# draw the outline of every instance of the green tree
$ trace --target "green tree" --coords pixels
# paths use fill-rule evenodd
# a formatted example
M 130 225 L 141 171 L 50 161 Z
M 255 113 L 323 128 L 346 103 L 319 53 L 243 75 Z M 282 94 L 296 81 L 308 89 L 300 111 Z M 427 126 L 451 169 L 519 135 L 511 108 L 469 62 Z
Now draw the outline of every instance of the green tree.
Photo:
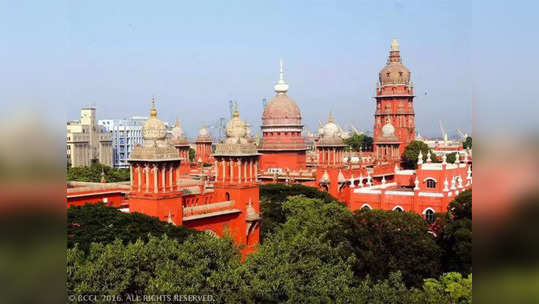
M 472 304 L 472 275 L 470 274 L 464 279 L 460 273 L 452 273 L 447 273 L 441 276 L 438 280 L 431 278 L 425 280 L 423 287 L 423 292 L 421 296 L 423 299 L 423 303 L 451 304 L 455 303 L 462 304 Z
M 446 155 L 446 162 L 449 163 L 453 163 L 451 164 L 455 163 L 456 159 L 456 152 L 453 152 Z
M 96 182 L 100 182 L 102 177 L 102 173 L 104 173 L 104 176 L 107 182 L 113 182 L 130 181 L 130 173 L 129 169 L 124 168 L 122 169 L 118 169 L 98 163 L 94 163 L 89 167 L 74 167 L 68 166 L 67 169 L 66 179 L 69 181 Z
M 121 296 L 121 302 L 127 302 L 127 296 L 159 295 L 168 294 L 203 295 L 212 295 L 220 302 L 235 302 L 249 298 L 241 293 L 247 291 L 244 281 L 238 278 L 237 272 L 240 262 L 240 255 L 229 238 L 216 238 L 203 233 L 195 235 L 191 235 L 182 243 L 164 236 L 160 237 L 148 236 L 148 242 L 139 240 L 134 243 L 124 244 L 120 239 L 105 245 L 93 242 L 87 254 L 76 246 L 67 250 L 67 290 L 69 294 L 94 294 L 117 295 Z M 169 300 L 162 300 L 156 302 L 174 302 Z
M 440 214 L 436 215 L 436 221 L 434 227 L 437 237 L 437 242 L 442 250 L 442 255 L 441 262 L 444 272 L 456 271 L 465 275 L 471 273 L 472 269 L 472 190 L 468 190 L 459 194 L 449 205 L 448 212 L 444 214 Z
M 260 186 L 260 208 L 262 217 L 260 233 L 260 239 L 263 241 L 266 235 L 273 231 L 279 225 L 285 222 L 286 218 L 281 205 L 291 196 L 299 195 L 308 198 L 315 198 L 320 199 L 325 203 L 335 202 L 337 200 L 326 192 L 323 192 L 314 187 L 310 187 L 299 184 L 286 185 L 280 184 L 268 184 Z
M 355 223 L 353 237 L 350 241 L 358 262 L 354 267 L 355 274 L 362 278 L 367 275 L 376 280 L 382 280 L 388 277 L 390 273 L 400 271 L 406 284 L 410 286 L 419 286 L 424 278 L 432 277 L 440 274 L 440 249 L 435 240 L 434 236 L 429 232 L 429 228 L 425 220 L 420 216 L 411 212 L 398 212 L 383 210 L 359 210 L 354 213 Z
M 333 233 L 337 234 L 344 229 L 339 226 L 340 215 L 346 216 L 346 212 L 350 213 L 346 208 L 338 204 L 326 204 L 317 199 L 309 199 L 301 197 L 291 197 L 283 206 L 287 221 L 268 237 L 259 250 L 248 257 L 245 263 L 246 278 L 249 282 L 254 293 L 254 302 L 275 303 L 338 303 L 349 302 L 355 292 L 353 276 L 351 266 L 354 262 L 354 256 L 350 254 L 350 250 L 344 250 L 342 242 L 332 242 L 328 234 Z
M 472 146 L 472 137 L 468 136 L 463 143 L 463 148 L 465 149 L 470 148 L 471 150 Z
M 373 138 L 367 135 L 363 134 L 353 133 L 355 134 L 349 137 L 344 140 L 344 144 L 348 146 L 351 150 L 356 151 L 360 151 L 360 149 L 363 151 L 372 151 L 373 139 Z
M 67 209 L 67 244 L 69 249 L 78 244 L 78 248 L 84 251 L 88 250 L 91 243 L 96 242 L 106 244 L 113 242 L 116 239 L 120 239 L 125 243 L 134 242 L 138 239 L 147 240 L 149 235 L 159 236 L 166 234 L 171 238 L 181 242 L 190 235 L 200 233 L 195 230 L 182 226 L 177 226 L 161 221 L 157 218 L 138 213 L 124 213 L 115 208 L 106 206 L 102 203 L 97 204 L 87 204 L 83 206 L 74 206 Z
M 438 162 L 434 154 L 427 144 L 421 141 L 413 140 L 406 146 L 402 156 L 403 167 L 406 169 L 417 169 L 417 164 L 419 152 L 420 150 L 423 156 L 423 161 L 426 162 L 428 152 L 431 151 L 431 161 Z
M 189 160 L 192 164 L 194 161 L 196 152 L 195 149 L 191 148 L 189 148 Z

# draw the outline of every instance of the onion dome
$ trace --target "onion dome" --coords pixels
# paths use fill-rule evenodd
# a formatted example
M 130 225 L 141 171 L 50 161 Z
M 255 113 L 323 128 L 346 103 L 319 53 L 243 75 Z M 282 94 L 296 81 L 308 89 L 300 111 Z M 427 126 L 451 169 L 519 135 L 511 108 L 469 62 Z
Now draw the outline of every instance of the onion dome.
M 171 143 L 176 146 L 183 145 L 187 145 L 189 144 L 187 139 L 184 134 L 182 127 L 178 120 L 176 119 L 175 125 L 172 129 L 172 138 Z
M 402 61 L 400 56 L 399 45 L 395 37 L 392 42 L 391 47 L 390 53 L 387 64 L 379 73 L 379 81 L 381 85 L 396 84 L 403 84 L 408 85 L 410 81 L 410 73 L 409 69 L 402 64 Z
M 142 133 L 144 141 L 142 146 L 138 145 L 133 149 L 130 155 L 130 160 L 157 160 L 155 161 L 164 160 L 179 160 L 177 151 L 166 141 L 167 129 L 165 124 L 157 118 L 157 112 L 155 108 L 155 99 L 152 97 L 152 108 L 150 112 L 150 118 L 145 123 L 142 128 Z
M 278 82 L 274 87 L 276 94 L 274 98 L 270 100 L 264 110 L 262 117 L 263 126 L 284 125 L 301 125 L 301 113 L 296 103 L 287 96 L 288 86 L 284 79 L 283 65 L 281 60 L 280 67 L 280 78 Z
M 318 146 L 344 146 L 344 144 L 341 135 L 341 129 L 336 123 L 335 125 L 331 112 L 329 115 L 328 122 L 323 126 L 319 130 L 319 135 Z
M 152 108 L 150 112 L 150 117 L 145 123 L 142 128 L 142 133 L 145 145 L 148 143 L 153 145 L 153 141 L 164 141 L 167 133 L 167 129 L 165 125 L 162 121 L 157 118 L 157 112 L 155 108 L 155 101 L 152 97 Z
M 248 130 L 247 123 L 239 118 L 239 113 L 237 109 L 233 112 L 233 118 L 227 123 L 226 128 L 226 135 L 227 137 L 225 141 L 227 143 L 239 143 L 244 144 L 248 142 Z
M 226 138 L 223 142 L 216 145 L 214 156 L 237 156 L 258 155 L 256 144 L 248 137 L 248 126 L 246 122 L 240 119 L 238 110 L 236 108 L 231 119 L 226 126 Z
M 197 136 L 196 142 L 212 142 L 212 139 L 210 134 L 208 130 L 204 124 L 201 129 L 199 131 L 198 138 Z

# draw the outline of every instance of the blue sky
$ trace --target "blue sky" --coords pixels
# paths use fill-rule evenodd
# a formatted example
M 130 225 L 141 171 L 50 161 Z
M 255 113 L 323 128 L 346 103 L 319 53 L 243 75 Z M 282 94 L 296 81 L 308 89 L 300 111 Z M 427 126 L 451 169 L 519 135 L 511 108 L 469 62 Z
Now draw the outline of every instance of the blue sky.
M 16 105 L 27 104 L 63 123 L 68 119 L 77 119 L 80 107 L 96 104 L 99 118 L 119 118 L 148 114 L 152 94 L 156 94 L 159 117 L 167 122 L 179 117 L 189 136 L 194 136 L 201 125 L 215 122 L 220 117 L 228 117 L 228 100 L 239 102 L 240 114 L 259 132 L 262 99 L 274 96 L 273 87 L 278 78 L 279 58 L 285 62 L 285 79 L 290 84 L 289 95 L 300 106 L 307 128 L 315 129 L 319 120 L 325 121 L 330 110 L 342 126 L 353 124 L 360 129 L 372 130 L 374 106 L 373 97 L 379 69 L 384 66 L 392 37 L 398 37 L 404 64 L 409 67 L 416 90 L 416 124 L 423 135 L 439 135 L 439 119 L 451 134 L 457 128 L 471 133 L 473 100 L 483 98 L 501 103 L 516 94 L 504 84 L 522 80 L 533 88 L 531 81 L 506 76 L 517 71 L 514 63 L 526 63 L 525 49 L 517 49 L 513 60 L 493 69 L 492 62 L 498 55 L 505 55 L 534 30 L 513 24 L 503 28 L 493 20 L 526 22 L 517 17 L 514 7 L 496 3 L 486 7 L 477 2 L 459 1 L 178 1 L 71 1 L 50 3 L 36 2 L 0 3 L 1 33 L 8 48 L 0 48 L 0 62 L 5 73 L 0 73 L 1 87 L 0 98 Z M 511 115 L 518 120 L 523 114 L 506 105 L 504 111 L 492 111 L 494 115 Z M 488 89 L 476 90 L 480 81 L 490 82 Z M 532 10 L 518 13 L 534 19 Z M 519 28 L 518 36 L 510 36 L 510 31 Z M 500 48 L 485 52 L 483 46 Z M 492 91 L 501 87 L 500 94 Z

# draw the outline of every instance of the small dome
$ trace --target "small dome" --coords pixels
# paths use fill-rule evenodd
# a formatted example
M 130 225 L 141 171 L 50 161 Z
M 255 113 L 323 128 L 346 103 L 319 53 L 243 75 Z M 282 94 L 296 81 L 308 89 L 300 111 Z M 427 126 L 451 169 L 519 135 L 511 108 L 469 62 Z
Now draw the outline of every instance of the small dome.
M 382 128 L 382 136 L 385 137 L 391 137 L 395 135 L 395 129 L 394 127 L 388 119 L 386 123 Z
M 331 112 L 328 119 L 328 122 L 319 129 L 319 146 L 339 146 L 343 145 L 342 135 L 342 131 L 340 127 L 336 124 L 334 122 Z
M 248 142 L 248 128 L 247 123 L 239 118 L 239 113 L 236 109 L 234 112 L 233 118 L 227 123 L 226 128 L 226 137 L 227 135 L 226 143 L 239 143 L 243 144 Z
M 183 130 L 179 121 L 176 121 L 175 125 L 172 129 L 172 134 L 174 139 L 176 139 L 184 137 L 184 135 Z
M 155 108 L 155 102 L 152 98 L 152 108 L 150 113 L 150 117 L 145 123 L 142 128 L 142 133 L 144 141 L 149 141 L 147 142 L 166 139 L 167 130 L 166 126 L 162 121 L 157 118 L 157 112 Z
M 199 131 L 198 136 L 196 141 L 199 142 L 211 142 L 212 140 L 211 136 L 208 130 L 204 124 L 201 129 Z

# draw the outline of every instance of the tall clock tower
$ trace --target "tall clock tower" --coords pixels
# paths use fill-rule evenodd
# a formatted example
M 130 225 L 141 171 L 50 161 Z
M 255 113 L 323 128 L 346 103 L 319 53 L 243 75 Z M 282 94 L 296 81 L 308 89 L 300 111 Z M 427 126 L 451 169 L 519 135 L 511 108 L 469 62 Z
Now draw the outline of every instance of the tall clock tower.
M 393 39 L 386 66 L 379 72 L 379 82 L 376 89 L 376 107 L 373 138 L 374 136 L 374 152 L 377 159 L 384 161 L 398 161 L 406 146 L 414 139 L 415 133 L 415 115 L 413 105 L 413 86 L 410 80 L 410 72 L 408 68 L 402 64 L 399 47 L 397 40 Z

